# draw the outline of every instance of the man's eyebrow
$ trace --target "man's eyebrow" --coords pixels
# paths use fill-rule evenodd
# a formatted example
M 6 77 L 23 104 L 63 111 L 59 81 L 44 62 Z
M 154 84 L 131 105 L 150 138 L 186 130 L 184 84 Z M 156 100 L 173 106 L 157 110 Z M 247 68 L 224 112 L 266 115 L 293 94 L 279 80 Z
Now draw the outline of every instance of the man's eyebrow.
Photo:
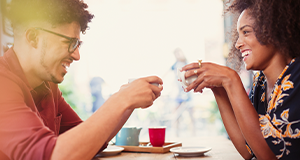
M 238 30 L 242 30 L 246 27 L 252 27 L 249 25 L 245 25 L 239 28 L 241 29 Z

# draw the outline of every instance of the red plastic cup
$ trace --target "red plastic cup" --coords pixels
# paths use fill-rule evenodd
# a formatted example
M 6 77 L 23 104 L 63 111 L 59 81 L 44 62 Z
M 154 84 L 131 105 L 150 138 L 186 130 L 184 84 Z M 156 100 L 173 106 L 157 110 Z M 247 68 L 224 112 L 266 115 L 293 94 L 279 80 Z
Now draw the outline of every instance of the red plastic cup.
M 164 145 L 165 141 L 165 133 L 166 127 L 164 126 L 160 127 L 150 127 L 148 128 L 149 132 L 149 136 L 150 142 L 153 147 L 162 147 Z

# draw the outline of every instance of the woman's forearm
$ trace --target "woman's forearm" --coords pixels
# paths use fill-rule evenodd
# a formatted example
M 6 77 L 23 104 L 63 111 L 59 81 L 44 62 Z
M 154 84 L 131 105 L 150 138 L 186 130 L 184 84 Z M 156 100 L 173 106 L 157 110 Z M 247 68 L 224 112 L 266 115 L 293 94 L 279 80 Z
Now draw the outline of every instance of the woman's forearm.
M 246 147 L 246 141 L 242 134 L 242 133 L 239 127 L 231 105 L 226 92 L 224 88 L 222 87 L 214 87 L 216 88 L 212 88 L 216 101 L 218 105 L 219 109 L 224 125 L 229 136 L 235 147 L 244 159 L 250 159 L 253 157 L 252 156 L 248 151 Z
M 238 125 L 241 130 L 244 137 L 258 159 L 276 159 L 275 155 L 274 154 L 269 147 L 264 138 L 261 132 L 259 120 L 258 115 L 251 102 L 248 97 L 248 96 L 238 75 L 235 71 L 230 77 L 231 77 L 230 83 L 226 83 L 224 86 L 237 121 Z

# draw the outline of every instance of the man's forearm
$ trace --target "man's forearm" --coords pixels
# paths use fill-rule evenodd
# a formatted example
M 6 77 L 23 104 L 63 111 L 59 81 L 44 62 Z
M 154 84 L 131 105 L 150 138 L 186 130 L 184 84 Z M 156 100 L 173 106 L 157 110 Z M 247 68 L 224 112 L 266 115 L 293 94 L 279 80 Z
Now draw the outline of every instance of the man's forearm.
M 52 154 L 51 159 L 55 160 L 66 159 L 74 159 L 83 160 L 85 159 L 90 160 L 109 139 L 117 132 L 118 128 L 122 128 L 121 124 L 123 124 L 126 122 L 126 118 L 130 116 L 130 111 L 127 110 L 123 103 L 118 102 L 112 98 L 110 98 L 88 119 L 84 122 L 79 125 L 60 135 L 58 138 Z
M 114 137 L 126 122 L 132 113 L 134 111 L 132 110 L 127 109 L 124 114 L 123 114 L 121 119 L 119 123 L 116 127 L 115 129 L 110 136 L 108 140 L 109 141 Z

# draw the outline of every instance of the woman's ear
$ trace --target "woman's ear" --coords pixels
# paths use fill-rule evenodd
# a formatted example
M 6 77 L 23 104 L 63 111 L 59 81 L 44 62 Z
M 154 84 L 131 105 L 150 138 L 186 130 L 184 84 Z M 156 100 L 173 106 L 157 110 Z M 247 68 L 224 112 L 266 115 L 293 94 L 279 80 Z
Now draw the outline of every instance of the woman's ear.
M 38 44 L 38 34 L 39 34 L 38 30 L 37 30 L 33 28 L 29 29 L 25 32 L 26 39 L 27 41 L 32 47 L 37 48 Z

